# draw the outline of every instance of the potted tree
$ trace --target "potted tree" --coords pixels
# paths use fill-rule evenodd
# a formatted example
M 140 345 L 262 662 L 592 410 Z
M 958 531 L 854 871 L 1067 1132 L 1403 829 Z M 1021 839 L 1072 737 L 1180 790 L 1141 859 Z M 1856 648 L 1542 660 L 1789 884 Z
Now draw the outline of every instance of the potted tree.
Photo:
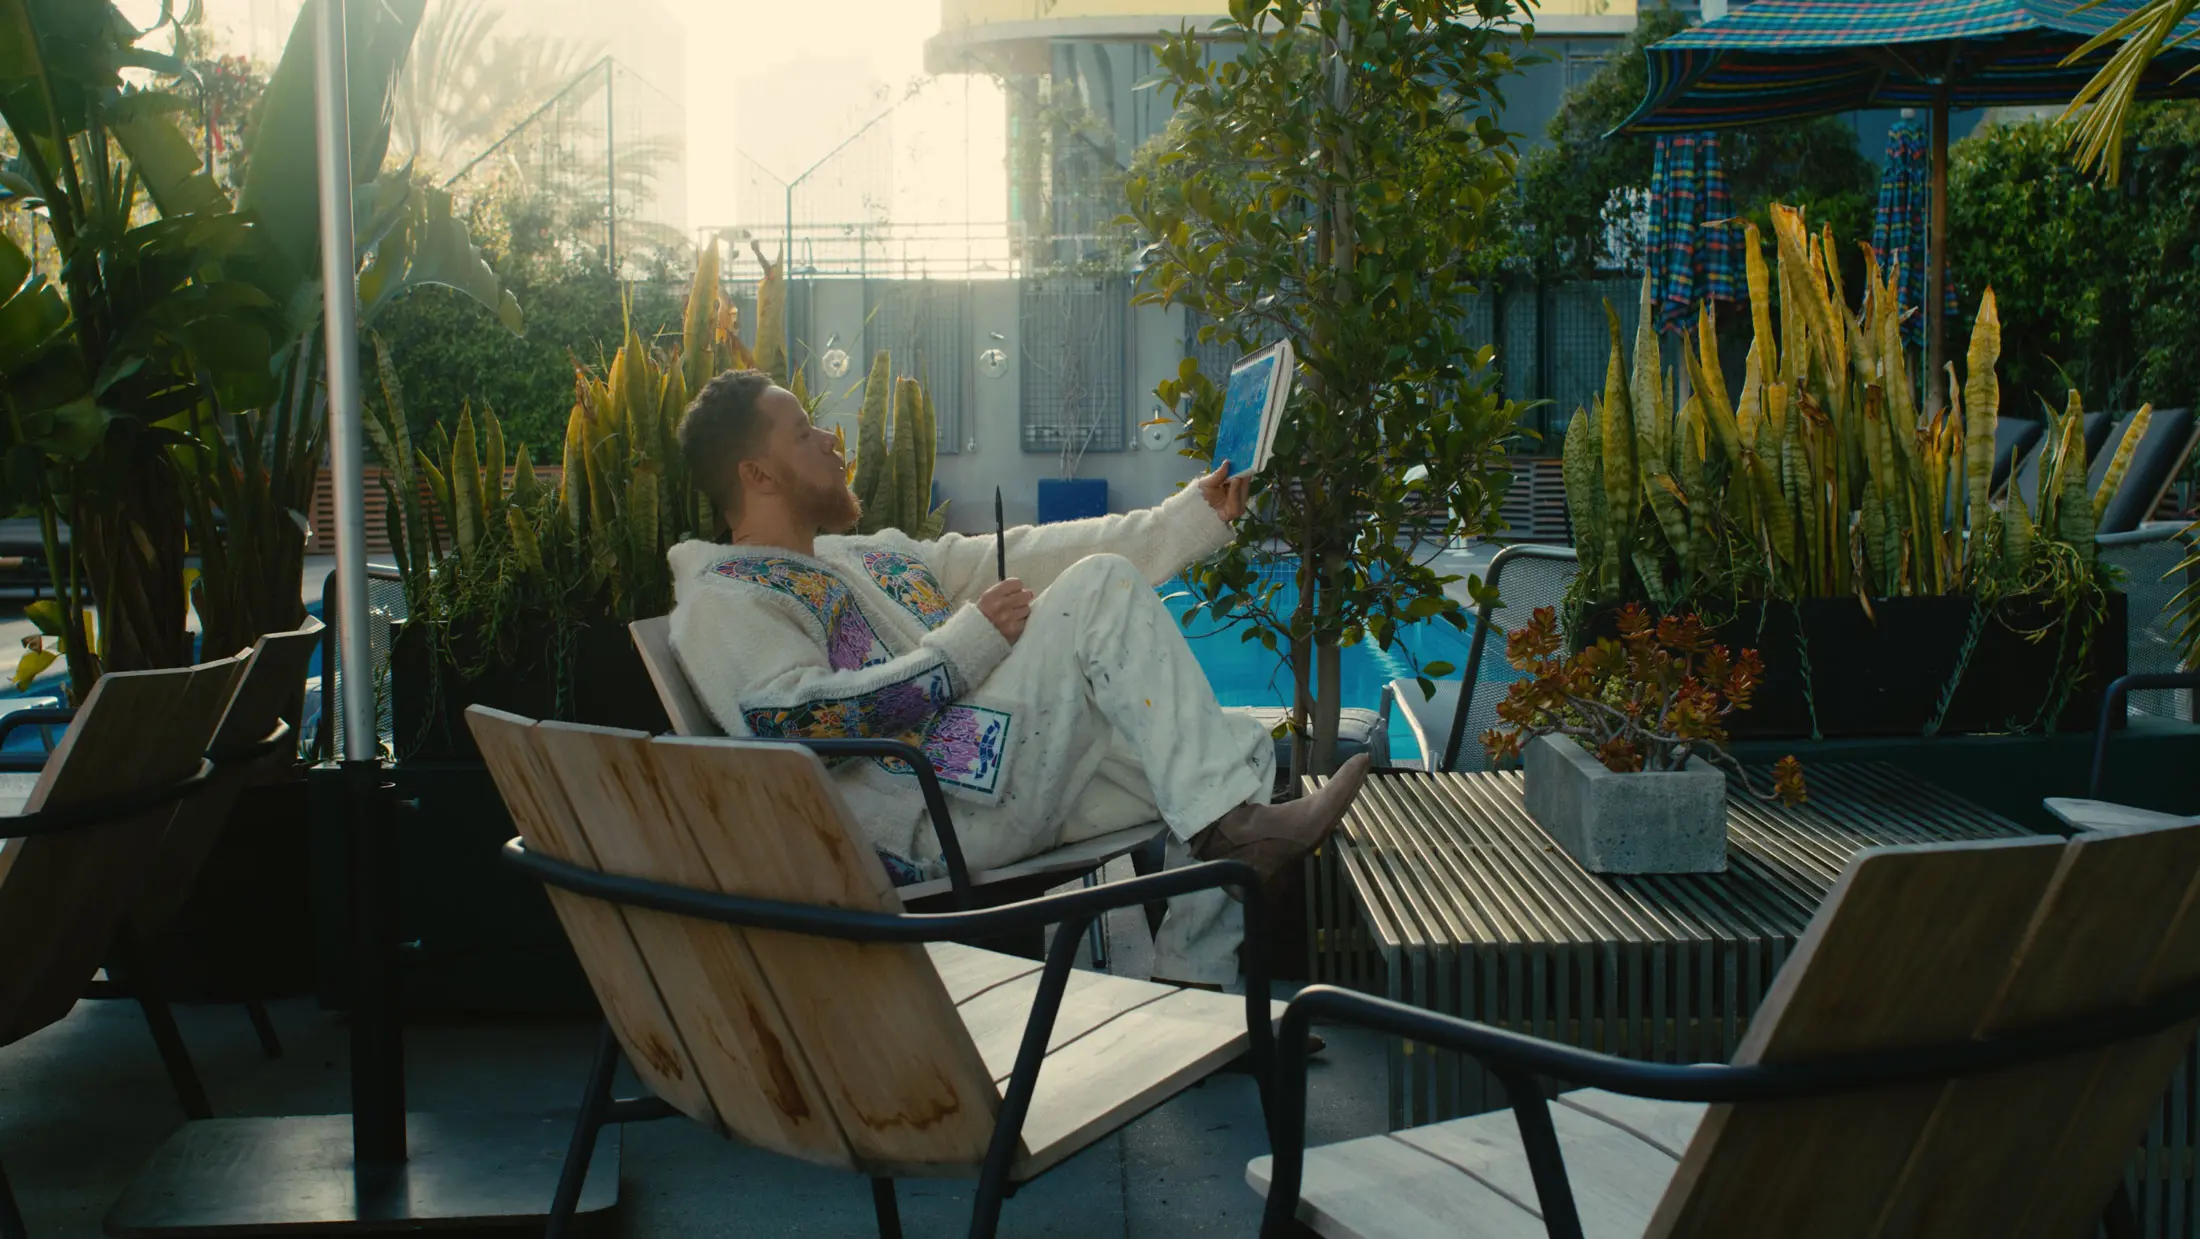
M 1726 871 L 1726 804 L 1729 781 L 1755 794 L 1741 765 L 1723 748 L 1729 716 L 1749 709 L 1763 666 L 1755 649 L 1731 655 L 1694 615 L 1652 619 L 1640 604 L 1629 604 L 1618 614 L 1618 634 L 1568 654 L 1553 607 L 1538 608 L 1528 626 L 1507 635 L 1507 660 L 1526 677 L 1514 683 L 1497 711 L 1501 724 L 1481 737 L 1493 760 L 1520 760 L 1525 766 L 1524 802 L 1529 816 L 1590 872 L 1630 874 Z M 1799 764 L 1791 755 L 1776 763 L 1774 789 L 1765 798 L 1798 805 L 1807 795 Z
M 1363 640 L 1390 648 L 1401 625 L 1440 617 L 1463 627 L 1466 615 L 1445 587 L 1455 581 L 1428 566 L 1432 546 L 1491 527 L 1506 478 L 1501 446 L 1514 435 L 1521 407 L 1498 397 L 1491 350 L 1470 336 L 1469 307 L 1509 236 L 1499 205 L 1511 195 L 1516 139 L 1497 124 L 1515 42 L 1528 27 L 1527 13 L 1506 2 L 1240 2 L 1209 31 L 1184 31 L 1157 45 L 1158 74 L 1177 115 L 1125 178 L 1130 218 L 1149 242 L 1136 302 L 1178 306 L 1205 316 L 1200 338 L 1249 350 L 1288 335 L 1300 360 L 1296 393 L 1237 545 L 1191 577 L 1198 610 L 1245 623 L 1247 638 L 1286 653 L 1293 679 L 1294 774 L 1333 768 L 1341 701 L 1340 649 Z M 1157 393 L 1164 407 L 1185 409 L 1189 456 L 1210 456 L 1222 402 L 1214 380 L 1189 361 Z M 1234 57 L 1213 56 L 1211 39 L 1243 45 Z M 1451 669 L 1434 663 L 1419 669 L 1432 678 Z

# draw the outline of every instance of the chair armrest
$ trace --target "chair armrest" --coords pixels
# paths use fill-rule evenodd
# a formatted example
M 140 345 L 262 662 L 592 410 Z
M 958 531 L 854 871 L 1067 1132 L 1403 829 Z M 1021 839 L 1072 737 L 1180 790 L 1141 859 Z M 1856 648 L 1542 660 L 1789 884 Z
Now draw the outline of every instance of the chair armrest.
M 2112 682 L 2104 692 L 2096 728 L 2093 755 L 2086 798 L 2097 800 L 2104 799 L 2105 767 L 2111 724 L 2130 692 L 2172 689 L 2200 689 L 2200 670 L 2168 673 L 2128 674 Z
M 797 739 L 786 741 L 800 745 L 823 757 L 895 758 L 909 765 L 917 778 L 926 809 L 946 863 L 957 908 L 969 907 L 970 883 L 967 865 L 954 828 L 947 800 L 929 757 L 914 745 L 899 741 L 868 739 Z
M 14 839 L 54 834 L 107 823 L 150 808 L 179 801 L 205 785 L 214 775 L 214 764 L 202 758 L 194 773 L 174 782 L 109 798 L 72 804 L 58 808 L 13 815 L 0 815 L 0 839 Z
M 1306 1034 L 1315 1019 L 1351 1024 L 1474 1056 L 1499 1078 L 1518 1122 L 1548 1232 L 1552 1239 L 1582 1239 L 1582 1232 L 1541 1081 L 1554 1080 L 1640 1097 L 1727 1104 L 1835 1094 L 1886 1085 L 1953 1079 L 2118 1044 L 2173 1027 L 2200 1014 L 2200 983 L 2192 983 L 2140 1005 L 2093 1012 L 2011 1034 L 1931 1046 L 1898 1048 L 1782 1064 L 1671 1064 L 1628 1060 L 1325 985 L 1309 986 L 1292 999 L 1277 1030 L 1278 1062 L 1270 1121 L 1273 1170 L 1261 1234 L 1270 1239 L 1292 1235 L 1304 1166 L 1307 1056 Z
M 0 718 L 0 746 L 4 746 L 8 738 L 14 731 L 31 726 L 65 726 L 72 722 L 76 713 L 75 708 L 35 708 L 15 711 Z

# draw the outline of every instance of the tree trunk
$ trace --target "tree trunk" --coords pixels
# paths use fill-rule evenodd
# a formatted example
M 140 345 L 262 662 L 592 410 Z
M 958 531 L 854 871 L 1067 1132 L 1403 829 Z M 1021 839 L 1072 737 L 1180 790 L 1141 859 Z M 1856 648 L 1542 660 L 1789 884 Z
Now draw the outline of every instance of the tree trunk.
M 1289 662 L 1293 677 L 1294 693 L 1291 717 L 1292 759 L 1286 795 L 1295 797 L 1299 793 L 1304 777 L 1312 771 L 1312 720 L 1319 706 L 1312 692 L 1314 657 L 1311 638 L 1295 635 L 1312 632 L 1313 609 L 1316 595 L 1312 539 L 1310 531 L 1298 548 L 1298 594 L 1293 613 L 1292 636 L 1289 646 Z
M 1341 657 L 1337 638 L 1342 602 L 1342 592 L 1332 585 L 1340 566 L 1334 553 L 1323 553 L 1317 581 L 1319 590 L 1317 605 L 1321 620 L 1318 631 L 1321 635 L 1315 647 L 1317 708 L 1313 720 L 1314 747 L 1312 757 L 1313 772 L 1326 775 L 1334 772 L 1338 764 L 1336 749 L 1341 710 Z
M 183 495 L 174 468 L 165 454 L 150 454 L 132 463 L 123 474 L 119 491 L 108 504 L 77 503 L 71 534 L 84 563 L 98 612 L 102 671 L 148 670 L 190 665 L 194 651 L 186 625 L 186 602 L 183 579 L 186 517 Z

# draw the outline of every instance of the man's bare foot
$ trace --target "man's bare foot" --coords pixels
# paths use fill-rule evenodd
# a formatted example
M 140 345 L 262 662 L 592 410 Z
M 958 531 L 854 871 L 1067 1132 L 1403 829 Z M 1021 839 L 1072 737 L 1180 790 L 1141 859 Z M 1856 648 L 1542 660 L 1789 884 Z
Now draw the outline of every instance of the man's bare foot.
M 1364 753 L 1351 759 L 1318 792 L 1281 805 L 1245 805 L 1231 811 L 1191 840 L 1191 851 L 1201 861 L 1228 859 L 1243 861 L 1255 868 L 1272 897 L 1281 877 L 1302 857 L 1319 845 L 1344 817 L 1365 780 L 1370 760 Z

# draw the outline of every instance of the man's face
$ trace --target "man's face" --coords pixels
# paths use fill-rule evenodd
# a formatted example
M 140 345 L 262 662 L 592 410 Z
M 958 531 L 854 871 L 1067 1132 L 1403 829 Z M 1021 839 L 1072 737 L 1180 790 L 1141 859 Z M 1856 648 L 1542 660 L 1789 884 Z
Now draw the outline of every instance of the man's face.
M 856 526 L 862 506 L 847 484 L 844 460 L 831 433 L 813 425 L 794 394 L 774 386 L 757 398 L 757 413 L 765 428 L 761 448 L 755 460 L 771 478 L 779 499 L 798 520 L 829 533 L 844 532 Z M 753 503 L 758 487 L 751 487 Z

